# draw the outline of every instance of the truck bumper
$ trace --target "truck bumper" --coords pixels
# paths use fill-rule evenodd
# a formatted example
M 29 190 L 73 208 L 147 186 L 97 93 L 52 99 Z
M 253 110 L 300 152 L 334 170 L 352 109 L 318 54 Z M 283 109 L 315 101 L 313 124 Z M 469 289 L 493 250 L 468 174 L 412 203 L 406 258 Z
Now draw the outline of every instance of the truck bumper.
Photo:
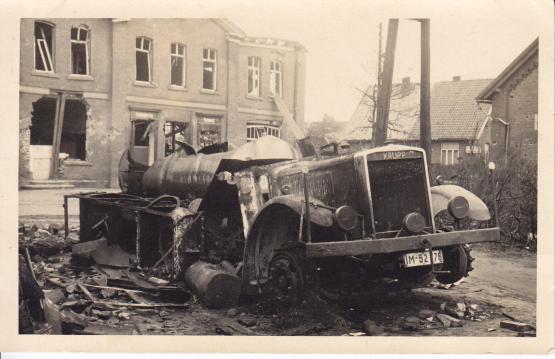
M 500 236 L 500 231 L 498 227 L 493 228 L 459 231 L 391 238 L 381 239 L 375 239 L 369 238 L 358 240 L 329 242 L 305 243 L 305 255 L 312 258 L 340 256 L 348 256 L 370 254 L 379 254 L 412 251 L 419 251 L 429 248 L 430 243 L 433 248 L 439 248 L 448 246 L 482 242 L 489 242 L 498 241 Z

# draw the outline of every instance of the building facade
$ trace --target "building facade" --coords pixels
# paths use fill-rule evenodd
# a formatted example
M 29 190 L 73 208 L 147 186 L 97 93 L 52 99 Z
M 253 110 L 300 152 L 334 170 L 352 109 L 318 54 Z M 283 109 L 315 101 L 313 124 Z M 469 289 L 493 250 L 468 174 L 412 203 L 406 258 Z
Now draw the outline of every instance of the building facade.
M 265 133 L 288 138 L 281 113 L 274 102 L 279 98 L 296 121 L 302 124 L 304 120 L 305 49 L 296 42 L 266 38 L 251 38 L 228 20 L 219 19 L 21 19 L 20 114 L 20 178 L 22 183 L 59 178 L 100 186 L 117 184 L 118 163 L 125 150 L 133 143 L 138 157 L 148 165 L 165 154 L 179 140 L 198 149 L 214 143 L 225 142 L 238 146 Z
M 493 158 L 500 159 L 507 158 L 512 149 L 530 161 L 537 161 L 538 129 L 538 70 L 539 40 L 536 39 L 495 79 L 477 95 L 477 101 L 491 106 L 491 153 Z

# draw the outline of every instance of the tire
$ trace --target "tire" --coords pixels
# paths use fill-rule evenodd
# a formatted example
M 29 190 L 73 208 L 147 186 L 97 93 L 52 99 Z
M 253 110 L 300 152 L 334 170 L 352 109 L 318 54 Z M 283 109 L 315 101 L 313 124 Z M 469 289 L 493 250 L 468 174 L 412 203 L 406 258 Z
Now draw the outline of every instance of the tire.
M 436 274 L 436 280 L 443 284 L 452 284 L 469 275 L 469 272 L 473 270 L 472 263 L 474 260 L 470 253 L 471 249 L 469 245 L 457 245 L 443 250 L 444 261 L 443 270 L 450 271 L 452 272 L 448 274 Z

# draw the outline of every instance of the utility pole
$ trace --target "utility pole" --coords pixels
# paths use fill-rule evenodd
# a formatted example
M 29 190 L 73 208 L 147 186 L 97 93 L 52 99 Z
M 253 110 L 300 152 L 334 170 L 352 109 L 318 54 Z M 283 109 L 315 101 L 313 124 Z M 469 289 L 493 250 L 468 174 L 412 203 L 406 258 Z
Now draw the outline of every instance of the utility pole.
M 378 90 L 378 94 L 376 118 L 374 125 L 372 137 L 372 141 L 375 146 L 383 145 L 387 137 L 387 126 L 389 113 L 393 71 L 394 67 L 395 51 L 398 26 L 398 19 L 389 19 L 386 47 L 382 77 L 378 81 L 379 86 Z
M 430 101 L 430 19 L 419 19 L 421 26 L 421 76 L 420 99 L 420 145 L 426 152 L 426 159 L 429 166 L 431 163 L 432 139 L 431 136 Z
M 373 105 L 372 124 L 372 128 L 375 128 L 376 121 L 377 107 L 376 95 L 379 90 L 381 86 L 382 74 L 382 63 L 383 59 L 382 46 L 382 24 L 380 21 L 379 26 L 379 45 L 378 54 L 377 81 L 376 85 L 373 90 L 372 97 Z

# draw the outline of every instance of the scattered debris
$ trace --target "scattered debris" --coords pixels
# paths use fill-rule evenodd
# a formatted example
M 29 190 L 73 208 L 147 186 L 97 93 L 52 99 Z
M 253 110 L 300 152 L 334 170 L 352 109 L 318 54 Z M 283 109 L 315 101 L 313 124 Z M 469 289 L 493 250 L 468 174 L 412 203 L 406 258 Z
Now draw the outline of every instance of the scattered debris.
M 158 286 L 165 286 L 169 284 L 169 281 L 165 280 L 153 276 L 149 278 L 148 277 L 148 281 Z
M 463 322 L 460 320 L 449 315 L 440 313 L 441 314 L 437 314 L 437 318 L 440 320 L 444 327 L 448 328 L 451 327 L 459 327 L 463 326 Z
M 466 307 L 465 303 L 461 302 L 446 302 L 441 304 L 441 309 L 448 314 L 453 316 L 459 319 L 463 319 L 466 311 Z
M 224 335 L 251 335 L 252 331 L 233 320 L 221 319 L 215 329 L 217 334 Z
M 93 324 L 89 324 L 84 328 L 80 330 L 79 329 L 74 331 L 74 334 L 87 335 L 131 335 L 138 334 L 133 328 L 125 327 L 113 327 L 106 325 Z
M 370 320 L 367 320 L 363 322 L 364 329 L 368 335 L 373 336 L 379 335 L 384 333 L 384 328 L 378 325 L 374 322 Z
M 496 328 L 488 328 L 487 331 L 490 332 L 496 331 Z
M 434 315 L 435 317 L 435 312 L 431 310 L 425 309 L 418 311 L 418 316 L 421 320 L 422 319 L 430 321 L 433 321 Z
M 401 323 L 401 328 L 405 330 L 414 331 L 422 329 L 421 322 L 420 318 L 414 316 L 410 316 L 405 318 L 404 319 Z
M 526 331 L 524 332 L 518 332 L 517 335 L 519 337 L 536 337 L 536 332 L 534 331 Z
M 235 316 L 239 314 L 239 312 L 237 308 L 231 308 L 227 311 L 227 315 L 230 316 Z
M 518 332 L 524 332 L 535 331 L 535 327 L 531 325 L 525 323 L 514 321 L 512 321 L 504 320 L 500 322 L 500 326 L 501 328 L 510 330 Z

